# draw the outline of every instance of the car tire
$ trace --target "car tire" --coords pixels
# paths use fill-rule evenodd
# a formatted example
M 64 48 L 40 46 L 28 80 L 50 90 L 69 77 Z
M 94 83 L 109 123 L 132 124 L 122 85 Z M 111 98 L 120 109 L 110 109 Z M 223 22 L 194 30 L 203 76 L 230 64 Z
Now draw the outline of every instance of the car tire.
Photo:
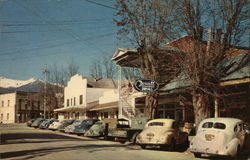
M 136 144 L 136 139 L 140 132 L 135 132 L 137 133 L 134 133 L 130 141 L 131 142 L 133 143 L 131 144 Z
M 241 151 L 240 146 L 237 147 L 236 156 L 235 154 L 234 159 L 236 160 L 240 159 L 240 155 Z
M 141 145 L 139 146 L 143 149 L 146 149 L 146 145 Z
M 194 153 L 194 157 L 196 158 L 200 158 L 201 157 L 201 153 Z
M 170 144 L 168 148 L 169 151 L 175 151 L 176 147 L 176 143 L 175 139 L 172 139 Z

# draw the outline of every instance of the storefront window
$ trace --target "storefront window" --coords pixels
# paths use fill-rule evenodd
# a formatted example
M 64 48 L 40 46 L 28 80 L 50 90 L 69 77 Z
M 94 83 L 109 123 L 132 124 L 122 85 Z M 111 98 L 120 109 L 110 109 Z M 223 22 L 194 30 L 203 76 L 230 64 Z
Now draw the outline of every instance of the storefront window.
M 79 104 L 83 104 L 83 95 L 80 95 L 79 100 Z

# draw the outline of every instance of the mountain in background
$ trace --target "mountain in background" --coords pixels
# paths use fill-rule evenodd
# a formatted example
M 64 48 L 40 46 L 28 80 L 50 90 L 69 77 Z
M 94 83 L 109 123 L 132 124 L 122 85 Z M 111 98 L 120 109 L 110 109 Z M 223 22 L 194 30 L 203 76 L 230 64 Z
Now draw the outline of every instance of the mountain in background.
M 17 80 L 9 79 L 4 77 L 0 77 L 0 94 L 3 93 L 8 93 L 17 91 L 32 92 L 39 92 L 43 90 L 44 82 L 38 79 L 33 78 L 26 80 Z

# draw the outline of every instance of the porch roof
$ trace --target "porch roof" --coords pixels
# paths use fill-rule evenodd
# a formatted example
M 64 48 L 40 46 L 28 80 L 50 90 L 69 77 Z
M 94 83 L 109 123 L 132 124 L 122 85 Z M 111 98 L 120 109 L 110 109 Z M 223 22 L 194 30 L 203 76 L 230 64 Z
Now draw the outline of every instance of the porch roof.
M 94 102 L 90 102 L 86 105 L 88 106 L 75 106 L 65 107 L 53 110 L 56 112 L 66 112 L 75 111 L 80 112 L 87 111 L 96 106 L 99 104 L 99 101 L 92 101 Z
M 103 110 L 108 109 L 112 109 L 117 108 L 118 110 L 119 102 L 117 101 L 108 103 L 102 104 L 100 104 L 88 110 L 92 111 Z

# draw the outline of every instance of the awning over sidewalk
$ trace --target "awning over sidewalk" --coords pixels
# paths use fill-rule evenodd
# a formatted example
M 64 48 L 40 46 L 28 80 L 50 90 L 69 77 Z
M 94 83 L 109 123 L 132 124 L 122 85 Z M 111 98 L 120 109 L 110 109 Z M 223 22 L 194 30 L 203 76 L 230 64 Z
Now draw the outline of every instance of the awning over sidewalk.
M 117 108 L 118 109 L 119 104 L 117 100 L 116 102 L 112 102 L 104 104 L 101 104 L 94 107 L 88 110 L 92 111 L 95 111 L 109 109 L 113 109 Z
M 74 106 L 66 107 L 53 110 L 56 112 L 82 112 L 87 111 L 96 106 L 98 106 L 99 102 L 100 101 L 93 101 L 95 102 L 90 102 L 86 105 L 88 106 Z

